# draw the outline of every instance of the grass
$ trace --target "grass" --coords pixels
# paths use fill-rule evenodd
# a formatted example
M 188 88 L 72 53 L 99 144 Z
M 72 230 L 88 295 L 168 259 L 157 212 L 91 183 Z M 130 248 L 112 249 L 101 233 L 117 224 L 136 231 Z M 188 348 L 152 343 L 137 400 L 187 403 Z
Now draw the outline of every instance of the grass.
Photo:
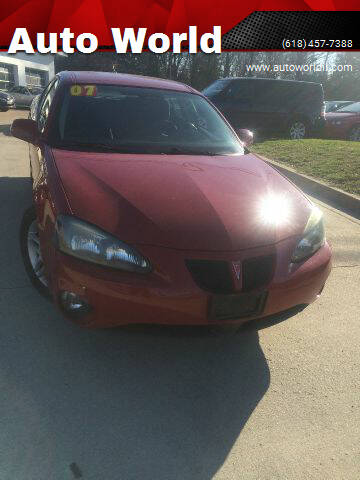
M 354 142 L 338 140 L 311 139 L 299 140 L 280 140 L 269 140 L 255 144 L 251 148 L 252 151 L 283 164 L 292 167 L 297 171 L 322 180 L 331 185 L 353 194 L 360 195 L 360 142 Z

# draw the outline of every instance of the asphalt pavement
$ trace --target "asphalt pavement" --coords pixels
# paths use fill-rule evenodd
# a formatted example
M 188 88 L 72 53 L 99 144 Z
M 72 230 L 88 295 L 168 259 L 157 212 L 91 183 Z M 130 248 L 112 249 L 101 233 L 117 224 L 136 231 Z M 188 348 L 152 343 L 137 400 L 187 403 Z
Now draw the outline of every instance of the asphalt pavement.
M 27 145 L 9 136 L 9 126 L 13 118 L 27 116 L 27 112 L 14 111 L 0 114 L 0 442 L 0 480 L 208 480 L 340 479 L 355 480 L 360 479 L 360 420 L 359 409 L 360 387 L 359 349 L 360 329 L 360 222 L 324 204 L 319 203 L 324 213 L 328 237 L 334 248 L 334 265 L 331 275 L 319 300 L 294 317 L 261 330 L 249 329 L 235 335 L 211 336 L 198 329 L 171 329 L 158 327 L 93 330 L 82 329 L 66 320 L 30 286 L 23 267 L 19 249 L 18 232 L 22 213 L 31 202 Z

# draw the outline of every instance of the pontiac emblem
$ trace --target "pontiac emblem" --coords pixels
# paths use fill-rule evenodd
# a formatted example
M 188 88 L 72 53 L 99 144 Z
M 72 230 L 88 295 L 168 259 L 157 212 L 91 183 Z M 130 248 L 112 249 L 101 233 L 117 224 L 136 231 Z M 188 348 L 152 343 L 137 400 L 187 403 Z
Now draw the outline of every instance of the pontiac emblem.
M 239 261 L 235 261 L 237 262 L 232 262 L 232 264 L 233 270 L 238 281 L 239 279 L 240 281 L 241 271 L 241 262 Z

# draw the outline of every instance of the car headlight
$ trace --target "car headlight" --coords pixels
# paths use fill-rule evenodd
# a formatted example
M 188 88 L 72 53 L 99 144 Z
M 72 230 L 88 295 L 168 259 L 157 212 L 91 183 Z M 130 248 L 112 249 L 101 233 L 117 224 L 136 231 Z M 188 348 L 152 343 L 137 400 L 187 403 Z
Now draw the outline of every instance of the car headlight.
M 314 207 L 311 213 L 303 234 L 302 239 L 298 243 L 292 256 L 291 260 L 293 263 L 300 262 L 307 258 L 311 256 L 324 245 L 325 241 L 325 232 L 323 222 L 322 213 L 318 208 Z
M 133 248 L 97 227 L 72 216 L 60 215 L 57 218 L 55 230 L 55 242 L 58 249 L 64 253 L 71 255 L 77 258 L 104 266 L 132 272 L 145 273 L 151 271 L 151 264 L 140 254 Z

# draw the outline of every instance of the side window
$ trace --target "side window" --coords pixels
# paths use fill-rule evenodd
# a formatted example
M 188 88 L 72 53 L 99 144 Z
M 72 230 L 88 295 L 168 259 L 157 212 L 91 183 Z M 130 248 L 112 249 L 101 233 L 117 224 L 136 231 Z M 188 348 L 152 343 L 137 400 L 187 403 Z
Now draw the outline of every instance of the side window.
M 259 81 L 259 87 L 256 96 L 256 100 L 254 108 L 256 112 L 273 113 L 282 113 L 286 104 L 285 97 L 286 87 L 283 82 L 275 80 L 267 80 L 262 81 Z
M 52 83 L 50 84 L 44 93 L 44 95 L 42 98 L 41 105 L 39 105 L 38 116 L 38 125 L 40 132 L 43 132 L 45 128 L 50 111 L 50 109 L 57 87 L 58 81 L 57 79 Z
M 254 96 L 254 86 L 253 82 L 245 80 L 238 81 L 232 82 L 227 91 L 227 97 L 237 101 L 249 102 L 253 100 Z

